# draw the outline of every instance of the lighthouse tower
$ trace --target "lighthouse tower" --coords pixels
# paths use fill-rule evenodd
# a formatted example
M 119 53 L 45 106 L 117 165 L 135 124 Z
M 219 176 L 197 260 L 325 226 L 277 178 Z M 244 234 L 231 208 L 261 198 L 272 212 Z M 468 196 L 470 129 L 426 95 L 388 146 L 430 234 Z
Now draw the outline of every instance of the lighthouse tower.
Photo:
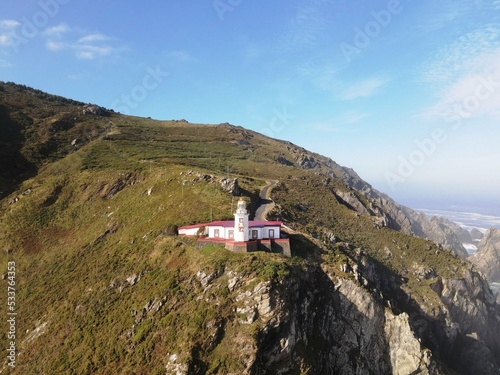
M 244 200 L 240 198 L 237 205 L 237 209 L 234 215 L 235 219 L 234 224 L 234 242 L 247 242 L 249 239 L 249 215 L 246 208 L 246 204 Z

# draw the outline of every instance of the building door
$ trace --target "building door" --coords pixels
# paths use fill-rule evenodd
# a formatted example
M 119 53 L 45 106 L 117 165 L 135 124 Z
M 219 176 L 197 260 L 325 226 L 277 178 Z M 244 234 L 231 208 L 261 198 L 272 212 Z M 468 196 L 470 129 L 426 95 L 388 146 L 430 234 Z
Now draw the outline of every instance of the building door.
M 229 238 L 230 239 L 234 239 L 234 230 L 229 230 L 228 234 Z
M 214 236 L 215 238 L 219 238 L 220 237 L 220 233 L 219 229 L 214 229 Z
M 257 230 L 253 230 L 251 231 L 252 239 L 258 239 L 258 232 Z
M 269 238 L 273 238 L 275 237 L 274 233 L 274 229 L 269 229 Z

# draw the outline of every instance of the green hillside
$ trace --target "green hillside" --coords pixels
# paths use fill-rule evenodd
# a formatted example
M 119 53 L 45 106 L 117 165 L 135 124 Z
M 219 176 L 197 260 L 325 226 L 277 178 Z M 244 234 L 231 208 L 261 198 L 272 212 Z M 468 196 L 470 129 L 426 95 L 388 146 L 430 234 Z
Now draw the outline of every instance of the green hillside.
M 0 223 L 0 264 L 16 262 L 17 364 L 13 374 L 71 374 L 75 373 L 124 374 L 153 374 L 174 373 L 176 364 L 190 373 L 260 373 L 247 367 L 252 347 L 257 350 L 267 321 L 258 318 L 250 324 L 242 324 L 241 302 L 238 296 L 264 282 L 276 283 L 316 266 L 336 279 L 356 280 L 355 264 L 375 263 L 380 277 L 365 275 L 359 281 L 369 292 L 378 293 L 395 312 L 418 313 L 435 320 L 440 316 L 442 301 L 432 287 L 441 278 L 461 278 L 468 264 L 434 243 L 382 227 L 373 216 L 359 214 L 337 199 L 333 191 L 353 192 L 369 209 L 370 199 L 346 186 L 341 176 L 345 172 L 334 163 L 290 143 L 269 138 L 237 126 L 192 124 L 182 120 L 163 121 L 125 116 L 110 111 L 104 116 L 82 113 L 83 104 L 11 84 L 0 85 L 1 165 L 11 165 L 0 173 L 2 192 Z M 280 217 L 289 228 L 293 258 L 267 253 L 236 254 L 215 246 L 196 250 L 194 240 L 175 236 L 176 226 L 232 217 L 236 197 L 221 188 L 220 180 L 236 177 L 242 194 L 253 204 L 267 178 L 280 181 L 271 194 L 276 206 L 270 217 Z M 314 168 L 303 169 L 298 162 L 304 155 L 320 161 Z M 303 352 L 302 371 L 307 374 L 312 356 Z M 7 342 L 7 326 L 4 318 L 0 342 Z M 382 280 L 398 280 L 383 286 Z M 82 140 L 75 146 L 70 143 L 75 139 Z

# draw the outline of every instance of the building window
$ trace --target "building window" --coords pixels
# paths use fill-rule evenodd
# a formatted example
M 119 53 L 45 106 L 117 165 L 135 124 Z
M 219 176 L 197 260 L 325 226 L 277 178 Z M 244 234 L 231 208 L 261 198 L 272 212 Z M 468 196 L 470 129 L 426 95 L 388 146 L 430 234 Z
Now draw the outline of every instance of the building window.
M 273 238 L 275 237 L 274 230 L 275 229 L 269 229 L 269 238 Z
M 219 238 L 220 237 L 220 233 L 219 229 L 214 229 L 214 236 L 215 238 Z
M 233 239 L 234 237 L 234 230 L 229 230 L 228 235 L 230 239 Z
M 252 239 L 257 239 L 258 237 L 258 231 L 256 230 L 252 230 L 251 233 Z

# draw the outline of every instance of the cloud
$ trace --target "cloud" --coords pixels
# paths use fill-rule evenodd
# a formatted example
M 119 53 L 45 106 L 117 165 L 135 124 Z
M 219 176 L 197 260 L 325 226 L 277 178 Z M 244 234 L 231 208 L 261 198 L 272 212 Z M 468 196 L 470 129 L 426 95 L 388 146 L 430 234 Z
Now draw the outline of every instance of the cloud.
M 324 10 L 325 2 L 319 1 L 303 1 L 297 6 L 295 14 L 288 20 L 288 24 L 285 32 L 283 36 L 283 40 L 280 44 L 285 52 L 290 50 L 295 51 L 301 48 L 310 48 L 316 46 L 324 36 L 324 33 L 328 26 L 325 9 Z
M 176 50 L 178 51 L 173 51 L 169 52 L 167 56 L 170 61 L 174 63 L 182 63 L 195 61 L 195 59 L 187 52 L 183 50 Z
M 0 20 L 0 28 L 5 30 L 6 29 L 14 29 L 21 25 L 18 21 L 14 20 Z
M 382 86 L 386 85 L 389 81 L 389 79 L 383 78 L 370 78 L 352 85 L 348 87 L 338 94 L 338 99 L 349 101 L 354 100 L 360 98 L 364 98 L 369 97 L 375 95 L 379 91 Z
M 47 28 L 43 33 L 43 35 L 48 36 L 52 36 L 52 37 L 56 36 L 60 36 L 63 34 L 71 31 L 67 24 L 62 23 L 60 25 Z
M 456 20 L 467 14 L 471 4 L 463 3 L 459 3 L 455 1 L 441 1 L 439 2 L 435 2 L 429 3 L 429 9 L 427 12 L 428 17 L 423 18 L 419 26 L 420 32 L 424 32 L 428 33 L 435 32 L 440 29 L 448 26 Z
M 463 112 L 461 117 L 466 118 L 487 115 L 499 118 L 498 104 L 500 100 L 500 69 L 498 65 L 500 58 L 500 28 L 494 25 L 489 25 L 480 29 L 476 29 L 461 36 L 451 43 L 440 50 L 419 69 L 420 75 L 420 82 L 428 85 L 431 90 L 436 93 L 436 102 L 422 113 L 423 117 L 434 118 L 442 118 L 446 114 Z M 461 110 L 464 106 L 467 110 Z
M 0 45 L 3 46 L 8 46 L 10 43 L 9 37 L 6 35 L 0 35 Z
M 48 50 L 54 52 L 59 52 L 65 50 L 72 51 L 74 55 L 77 59 L 88 60 L 93 60 L 98 58 L 107 57 L 118 54 L 124 48 L 113 45 L 113 38 L 101 33 L 94 33 L 83 35 L 81 30 L 70 27 L 64 23 L 57 26 L 46 29 L 42 34 L 46 37 L 45 45 Z
M 483 70 L 485 69 L 485 65 L 491 63 L 490 59 L 488 55 L 497 53 L 495 52 L 500 46 L 500 30 L 497 26 L 489 25 L 490 26 L 475 30 L 461 36 L 454 41 L 437 52 L 420 67 L 420 80 L 424 83 L 432 85 L 435 88 L 441 88 L 453 83 L 464 75 Z
M 15 36 L 16 30 L 21 24 L 18 21 L 6 19 L 4 20 L 0 20 L 0 47 L 10 47 L 13 41 Z
M 324 122 L 321 122 L 310 125 L 311 128 L 318 131 L 337 133 L 342 132 L 355 132 L 360 130 L 353 126 L 359 123 L 364 119 L 370 116 L 370 114 L 366 113 L 348 112 L 332 120 Z
M 51 51 L 58 51 L 63 49 L 67 46 L 63 43 L 51 40 L 47 40 L 45 45 L 47 46 L 45 47 Z
M 77 45 L 72 47 L 75 49 L 76 57 L 80 59 L 95 59 L 99 57 L 103 57 L 111 55 L 115 50 L 113 47 L 107 46 L 98 46 L 87 44 Z
M 107 36 L 99 33 L 95 33 L 97 34 L 91 34 L 81 38 L 78 41 L 78 43 L 90 43 L 95 42 L 106 41 L 110 39 L 111 38 Z
M 374 77 L 368 78 L 362 81 L 351 83 L 346 81 L 341 78 L 344 70 L 332 64 L 317 65 L 311 62 L 299 65 L 296 69 L 297 75 L 307 80 L 312 84 L 319 89 L 327 92 L 332 95 L 332 99 L 336 101 L 349 101 L 357 99 L 370 97 L 380 92 L 381 88 L 392 80 L 387 77 Z

